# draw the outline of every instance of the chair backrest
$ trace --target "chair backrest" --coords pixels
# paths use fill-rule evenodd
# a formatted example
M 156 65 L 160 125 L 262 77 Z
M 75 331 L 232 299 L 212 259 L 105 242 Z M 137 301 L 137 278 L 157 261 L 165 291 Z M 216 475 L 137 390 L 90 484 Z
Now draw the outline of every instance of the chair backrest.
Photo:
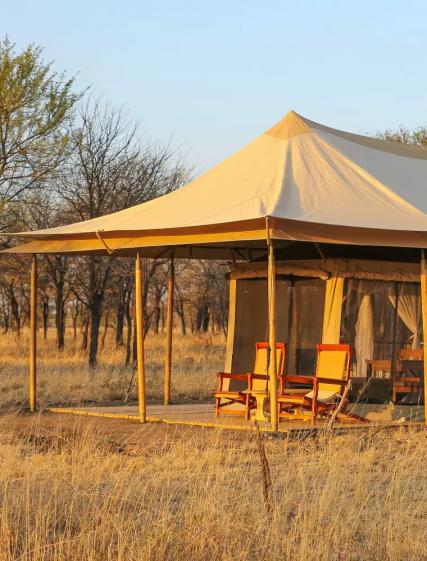
M 255 346 L 256 350 L 255 355 L 255 359 L 253 373 L 256 374 L 268 374 L 268 364 L 269 342 L 257 342 Z M 284 370 L 286 359 L 286 345 L 283 343 L 276 343 L 276 364 L 277 376 L 281 376 Z M 266 390 L 269 382 L 266 380 L 253 379 L 253 389 L 260 390 Z
M 324 377 L 324 378 L 348 381 L 350 374 L 350 357 L 351 351 L 349 345 L 341 344 L 319 344 L 317 347 L 317 360 L 315 377 Z M 323 383 L 319 382 L 319 391 L 334 392 L 341 395 L 345 387 L 339 384 L 335 385 L 330 383 Z
M 423 360 L 423 349 L 411 349 L 405 348 L 400 350 L 399 355 L 399 359 L 402 360 L 415 360 L 420 361 L 418 360 Z

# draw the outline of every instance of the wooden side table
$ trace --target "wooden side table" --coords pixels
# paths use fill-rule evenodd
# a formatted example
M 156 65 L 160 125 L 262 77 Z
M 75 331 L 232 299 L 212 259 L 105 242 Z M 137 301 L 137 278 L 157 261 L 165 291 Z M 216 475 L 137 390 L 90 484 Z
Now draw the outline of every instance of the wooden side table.
M 367 369 L 367 378 L 386 378 L 390 379 L 391 375 L 392 361 L 388 359 L 366 359 Z
M 269 394 L 266 390 L 248 389 L 241 393 L 246 393 L 251 395 L 251 396 L 255 397 L 257 406 L 256 409 L 255 414 L 253 418 L 256 421 L 265 422 L 269 420 L 264 410 L 266 400 Z

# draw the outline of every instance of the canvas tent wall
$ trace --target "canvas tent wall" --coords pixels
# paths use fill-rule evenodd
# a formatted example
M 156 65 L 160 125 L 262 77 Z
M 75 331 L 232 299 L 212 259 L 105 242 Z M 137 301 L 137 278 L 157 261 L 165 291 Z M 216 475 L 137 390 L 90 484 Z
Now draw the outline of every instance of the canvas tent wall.
M 392 371 L 397 365 L 393 363 L 402 348 L 421 349 L 423 344 L 422 315 L 419 266 L 408 263 L 330 259 L 326 260 L 296 261 L 276 264 L 277 318 L 277 340 L 285 342 L 288 347 L 287 371 L 293 374 L 312 375 L 315 367 L 315 347 L 317 343 L 350 343 L 353 349 L 353 375 L 357 378 L 367 378 L 367 360 L 378 359 L 390 361 Z M 267 286 L 266 279 L 267 271 L 264 263 L 238 265 L 231 268 L 230 276 L 230 317 L 226 364 L 235 372 L 244 372 L 250 370 L 254 353 L 254 341 L 265 339 L 268 329 L 267 318 L 262 305 L 266 298 Z M 379 391 L 366 392 L 367 397 L 391 400 L 391 371 L 383 376 L 390 376 L 389 385 L 382 384 Z M 419 401 L 424 401 L 421 394 Z

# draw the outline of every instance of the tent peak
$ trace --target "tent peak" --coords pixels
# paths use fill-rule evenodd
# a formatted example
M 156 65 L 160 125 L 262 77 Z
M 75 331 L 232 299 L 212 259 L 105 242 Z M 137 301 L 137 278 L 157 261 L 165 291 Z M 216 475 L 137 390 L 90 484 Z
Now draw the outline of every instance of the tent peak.
M 343 139 L 369 148 L 386 152 L 399 156 L 416 159 L 427 160 L 427 152 L 426 148 L 420 146 L 402 143 L 348 132 L 330 127 L 313 121 L 291 110 L 285 116 L 263 134 L 282 140 L 287 140 L 302 135 L 310 133 L 316 133 L 326 138 L 325 135 L 332 135 Z
M 303 117 L 293 110 L 291 110 L 279 121 L 264 133 L 266 134 L 283 140 L 311 132 L 311 128 L 307 121 Z

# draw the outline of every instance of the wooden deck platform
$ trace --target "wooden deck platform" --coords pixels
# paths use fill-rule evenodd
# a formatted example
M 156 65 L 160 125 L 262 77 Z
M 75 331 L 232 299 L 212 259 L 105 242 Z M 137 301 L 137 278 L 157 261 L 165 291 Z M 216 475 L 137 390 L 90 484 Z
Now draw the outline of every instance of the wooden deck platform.
M 239 430 L 254 430 L 256 427 L 254 423 L 246 420 L 242 417 L 234 415 L 221 415 L 216 419 L 214 413 L 214 408 L 212 403 L 203 403 L 191 404 L 188 403 L 184 404 L 172 404 L 167 406 L 161 405 L 147 405 L 147 422 L 158 422 L 176 425 L 187 425 L 192 426 L 225 428 Z M 101 406 L 70 408 L 49 408 L 48 410 L 53 413 L 59 413 L 125 419 L 139 423 L 138 407 L 136 405 L 118 406 Z M 259 423 L 260 430 L 269 430 L 269 423 Z M 300 428 L 302 427 L 307 428 L 307 423 L 299 423 Z
M 158 422 L 176 425 L 181 425 L 230 429 L 239 430 L 257 430 L 254 421 L 247 421 L 242 417 L 234 415 L 220 415 L 218 419 L 215 418 L 213 404 L 207 403 L 195 403 L 175 404 L 166 406 L 162 405 L 147 405 L 147 422 Z M 380 405 L 359 405 L 352 407 L 354 412 L 367 418 L 372 424 L 387 423 L 404 418 L 406 423 L 419 424 L 423 423 L 424 406 L 392 406 L 388 404 Z M 138 407 L 134 405 L 121 406 L 116 405 L 112 406 L 96 406 L 49 408 L 48 411 L 53 413 L 124 419 L 139 423 Z M 309 422 L 294 421 L 280 422 L 279 431 L 285 433 L 295 430 L 306 430 L 311 428 Z M 365 423 L 337 423 L 333 426 L 341 428 L 360 428 L 369 426 Z M 268 422 L 257 424 L 262 432 L 271 430 Z M 323 426 L 320 421 L 319 427 Z

